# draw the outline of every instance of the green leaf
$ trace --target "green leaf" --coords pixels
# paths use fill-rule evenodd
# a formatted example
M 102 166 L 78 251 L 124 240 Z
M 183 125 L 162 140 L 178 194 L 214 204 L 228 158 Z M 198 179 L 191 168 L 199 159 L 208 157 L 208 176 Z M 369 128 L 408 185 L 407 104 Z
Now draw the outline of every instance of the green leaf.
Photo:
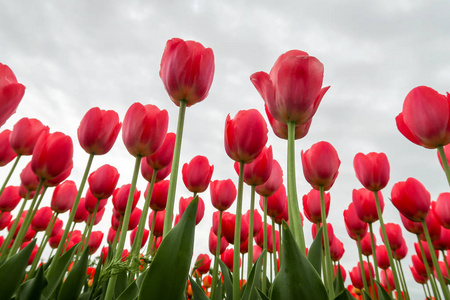
M 71 271 L 62 285 L 58 295 L 58 299 L 65 300 L 78 299 L 82 288 L 85 283 L 87 278 L 86 271 L 88 263 L 88 247 L 86 247 L 80 259 L 73 267 Z
M 139 299 L 172 299 L 176 300 L 185 298 L 185 286 L 188 276 L 193 252 L 196 218 L 198 203 L 198 195 L 191 202 L 187 208 L 178 224 L 166 235 L 153 259 L 148 272 L 144 279 L 140 290 Z
M 25 270 L 27 266 L 30 257 L 36 243 L 36 240 L 32 240 L 25 248 L 6 260 L 4 264 L 0 266 L 0 299 L 10 299 L 23 281 L 25 276 Z
M 44 268 L 42 265 L 37 271 L 35 277 L 32 279 L 26 281 L 21 285 L 19 293 L 19 298 L 20 300 L 24 300 L 31 299 L 29 300 L 41 298 L 40 297 L 40 296 L 43 290 L 47 285 L 48 284 L 47 280 L 44 276 Z
M 257 290 L 259 298 L 262 300 L 270 300 L 260 289 L 254 288 Z
M 262 263 L 265 253 L 265 249 L 261 254 L 256 262 L 253 266 L 248 278 L 247 283 L 244 287 L 244 292 L 242 297 L 241 298 L 242 300 L 255 299 L 255 297 L 257 297 L 254 287 L 256 286 L 258 289 L 261 285 L 260 276 Z
M 190 275 L 190 283 L 192 288 L 193 294 L 193 298 L 196 300 L 209 300 L 209 299 L 206 295 L 202 287 L 198 284 L 196 280 L 194 280 Z
M 283 258 L 280 270 L 273 283 L 272 288 L 271 299 L 274 300 L 304 299 L 327 300 L 328 296 L 324 286 L 319 276 L 314 267 L 301 252 L 294 238 L 285 221 L 283 221 L 283 231 L 282 238 L 283 242 L 282 253 Z
M 124 292 L 128 285 L 128 280 L 127 271 L 124 270 L 124 271 L 119 272 L 117 275 L 116 285 L 114 291 L 115 296 L 116 298 L 121 294 Z
M 137 287 L 140 288 L 145 277 L 148 272 L 148 269 L 146 269 L 136 280 Z
M 367 300 L 372 300 L 372 299 L 368 293 L 364 290 L 361 291 L 363 291 L 364 299 Z
M 322 253 L 323 252 L 322 243 L 322 233 L 323 229 L 324 228 L 320 227 L 316 235 L 316 237 L 311 245 L 311 246 L 308 253 L 308 259 L 309 261 L 314 267 L 320 278 L 321 274 Z
M 216 281 L 218 282 L 217 283 L 214 296 L 215 296 L 214 299 L 210 299 L 213 300 L 221 300 L 223 299 L 222 284 L 220 279 Z
M 376 287 L 378 291 L 379 300 L 391 300 L 392 298 L 390 296 L 382 286 L 375 280 L 373 281 L 376 283 Z
M 139 289 L 137 286 L 136 281 L 133 281 L 120 295 L 117 299 L 118 300 L 132 300 L 137 298 L 139 294 Z
M 339 293 L 335 298 L 334 300 L 355 300 L 355 299 L 351 293 L 346 289 L 345 289 Z
M 53 268 L 49 274 L 49 269 L 44 273 L 48 281 L 48 284 L 44 290 L 43 293 L 44 298 L 48 299 L 57 289 L 60 285 L 65 274 L 72 259 L 73 254 L 77 247 L 75 245 L 54 262 L 56 264 Z M 57 258 L 53 257 L 53 261 Z
M 345 291 L 345 287 L 341 271 L 340 264 L 338 264 L 338 275 L 335 279 L 333 283 L 335 294 L 336 295 L 340 294 L 344 289 Z
M 222 271 L 223 281 L 224 279 L 225 292 L 227 299 L 232 300 L 233 300 L 233 280 L 232 275 L 229 269 L 222 260 L 219 259 L 219 264 Z M 219 280 L 220 282 L 220 277 Z

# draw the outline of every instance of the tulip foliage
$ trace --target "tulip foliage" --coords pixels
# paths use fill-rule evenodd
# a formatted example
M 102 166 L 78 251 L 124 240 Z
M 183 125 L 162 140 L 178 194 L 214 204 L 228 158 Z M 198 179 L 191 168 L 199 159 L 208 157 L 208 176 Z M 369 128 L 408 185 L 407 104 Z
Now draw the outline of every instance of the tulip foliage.
M 230 112 L 224 121 L 224 149 L 235 172 L 228 178 L 214 179 L 214 164 L 204 156 L 197 155 L 179 169 L 185 109 L 206 100 L 212 84 L 215 68 L 213 51 L 197 42 L 175 38 L 168 41 L 163 54 L 159 74 L 169 98 L 179 109 L 177 133 L 167 132 L 170 114 L 152 104 L 133 103 L 121 123 L 116 111 L 91 108 L 82 119 L 76 135 L 81 147 L 89 156 L 83 178 L 72 178 L 74 144 L 71 137 L 61 132 L 52 132 L 37 119 L 22 118 L 12 128 L 0 131 L 0 167 L 13 163 L 0 190 L 0 271 L 0 299 L 235 299 L 415 299 L 408 288 L 420 283 L 427 299 L 449 299 L 450 221 L 450 194 L 444 190 L 434 202 L 424 185 L 413 177 L 394 184 L 389 199 L 399 212 L 403 227 L 417 238 L 410 271 L 415 283 L 406 281 L 401 260 L 408 256 L 408 246 L 401 226 L 390 221 L 385 224 L 383 190 L 390 180 L 390 165 L 385 153 L 356 153 L 353 163 L 356 177 L 363 187 L 354 187 L 341 220 L 328 220 L 333 190 L 341 164 L 337 150 L 328 142 L 320 141 L 300 152 L 303 175 L 311 187 L 302 187 L 302 212 L 299 207 L 295 162 L 295 141 L 308 134 L 314 116 L 330 86 L 322 87 L 325 67 L 317 58 L 297 49 L 280 55 L 269 73 L 257 72 L 249 77 L 264 101 L 252 109 Z M 409 141 L 428 149 L 437 149 L 439 161 L 450 184 L 450 145 L 450 98 L 428 87 L 420 86 L 408 93 L 396 121 L 398 129 Z M 0 63 L 0 127 L 16 110 L 26 90 L 9 67 Z M 107 155 L 114 145 L 121 129 L 124 146 L 135 161 L 131 182 L 118 187 L 119 170 L 107 163 L 91 173 L 94 156 Z M 355 242 L 359 261 L 354 267 L 339 264 L 347 248 L 337 235 L 344 229 Z M 287 162 L 280 162 L 270 143 L 267 123 L 260 111 L 265 111 L 269 125 L 277 137 L 287 141 Z M 196 227 L 203 220 L 208 207 L 214 208 L 209 238 L 198 234 Z M 31 156 L 31 160 L 20 173 L 20 186 L 8 185 L 21 156 Z M 175 206 L 177 181 L 179 174 L 191 195 L 183 195 Z M 305 245 L 303 215 L 312 223 L 313 243 Z M 203 253 L 193 260 L 194 245 L 207 243 L 212 256 Z M 108 232 L 100 229 L 105 211 L 112 213 Z M 243 190 L 248 187 L 251 191 L 250 206 L 243 198 Z M 376 222 L 380 224 L 377 246 L 373 226 Z M 136 186 L 143 178 L 147 187 L 143 193 Z M 347 273 L 351 283 L 345 288 Z M 255 206 L 257 192 L 260 206 Z M 44 205 L 47 196 L 50 206 Z M 53 189 L 51 197 L 46 191 Z

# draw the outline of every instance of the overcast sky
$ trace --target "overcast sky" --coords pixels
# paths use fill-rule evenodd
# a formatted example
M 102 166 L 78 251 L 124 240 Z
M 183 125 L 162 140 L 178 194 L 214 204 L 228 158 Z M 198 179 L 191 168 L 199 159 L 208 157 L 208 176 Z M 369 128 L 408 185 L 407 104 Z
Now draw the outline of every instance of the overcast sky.
M 213 180 L 230 178 L 237 182 L 232 160 L 226 155 L 223 145 L 224 122 L 227 114 L 235 115 L 239 110 L 256 108 L 264 115 L 263 101 L 249 80 L 251 74 L 258 71 L 269 72 L 278 56 L 291 49 L 303 50 L 318 58 L 325 66 L 324 86 L 331 86 L 314 117 L 309 135 L 296 142 L 296 164 L 299 198 L 311 189 L 304 179 L 301 167 L 300 152 L 318 141 L 329 141 L 337 150 L 342 163 L 337 181 L 331 190 L 331 207 L 329 219 L 347 249 L 341 263 L 349 270 L 356 264 L 356 249 L 345 231 L 342 214 L 351 201 L 352 189 L 362 187 L 355 177 L 352 165 L 354 155 L 359 152 L 386 152 L 391 164 L 391 181 L 383 192 L 386 201 L 385 222 L 400 222 L 397 212 L 388 199 L 392 185 L 409 177 L 416 177 L 431 192 L 433 199 L 449 189 L 435 152 L 413 144 L 401 135 L 395 126 L 395 118 L 401 111 L 404 98 L 411 89 L 419 85 L 427 85 L 444 94 L 450 81 L 450 42 L 448 13 L 450 5 L 447 1 L 348 1 L 217 1 L 199 0 L 195 1 L 93 1 L 7 3 L 0 12 L 0 61 L 11 67 L 20 82 L 26 86 L 26 93 L 17 111 L 1 129 L 11 129 L 21 117 L 38 118 L 53 131 L 61 131 L 71 136 L 75 146 L 74 169 L 70 178 L 79 184 L 88 156 L 80 147 L 75 134 L 82 116 L 93 106 L 117 111 L 122 120 L 131 103 L 153 104 L 169 112 L 170 120 L 169 131 L 175 131 L 178 108 L 169 100 L 158 74 L 160 62 L 166 41 L 174 37 L 197 41 L 214 50 L 216 71 L 209 96 L 202 102 L 187 109 L 180 164 L 190 161 L 195 155 L 205 155 L 214 166 Z M 130 182 L 134 159 L 126 150 L 120 135 L 110 154 L 94 159 L 93 170 L 106 163 L 114 165 L 121 174 L 119 186 Z M 208 191 L 201 195 L 206 205 L 206 213 L 196 232 L 195 257 L 200 253 L 208 253 L 207 240 L 213 210 Z M 286 141 L 278 139 L 270 130 L 269 142 L 286 173 Z M 99 228 L 106 232 L 110 225 L 111 203 Z M 179 178 L 175 209 L 180 196 L 190 196 Z M 410 255 L 414 250 L 415 237 L 404 231 Z M 12 182 L 18 184 L 18 175 L 30 158 L 23 158 Z M 309 221 L 305 221 L 307 244 L 311 242 Z M 422 296 L 421 287 L 412 282 L 409 287 Z M 411 261 L 409 255 L 403 263 L 406 274 Z M 138 189 L 143 190 L 147 183 L 139 177 Z M 249 208 L 247 187 L 243 211 Z M 5 177 L 11 166 L 5 166 L 0 179 Z M 377 237 L 381 241 L 376 224 Z

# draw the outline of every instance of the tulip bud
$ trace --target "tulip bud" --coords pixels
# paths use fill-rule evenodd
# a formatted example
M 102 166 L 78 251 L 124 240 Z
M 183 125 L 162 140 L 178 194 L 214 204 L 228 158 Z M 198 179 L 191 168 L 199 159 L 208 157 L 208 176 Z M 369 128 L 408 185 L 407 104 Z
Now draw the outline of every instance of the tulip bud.
M 187 189 L 191 192 L 195 193 L 199 193 L 203 192 L 207 189 L 213 173 L 214 166 L 210 166 L 207 158 L 203 156 L 195 156 L 188 165 L 188 163 L 183 165 L 182 171 L 182 175 L 183 181 Z
M 95 171 L 90 174 L 88 178 L 89 185 L 91 193 L 93 194 L 95 198 L 100 199 L 106 199 L 110 197 L 113 193 L 115 189 L 120 175 L 115 167 L 106 164 L 102 166 Z
M 49 132 L 49 127 L 43 125 L 39 120 L 35 119 L 22 118 L 15 124 L 10 136 L 9 139 L 12 149 L 19 155 L 32 155 L 33 151 L 38 139 L 42 133 L 47 135 Z
M 10 139 L 11 131 L 9 130 L 5 130 L 0 133 L 0 167 L 4 166 L 14 159 L 17 155 L 15 151 L 13 149 L 10 144 Z M 1 64 L 0 66 L 0 72 L 1 70 Z
M 211 182 L 210 187 L 211 201 L 214 207 L 220 211 L 224 211 L 228 209 L 233 203 L 236 198 L 237 192 L 235 185 L 231 179 L 225 180 L 216 180 Z
M 320 193 L 318 190 L 312 189 L 309 193 L 303 196 L 303 203 L 304 213 L 307 219 L 314 224 L 322 222 L 321 211 L 321 202 Z M 324 196 L 326 216 L 328 216 L 329 209 L 330 205 L 330 193 L 325 193 Z

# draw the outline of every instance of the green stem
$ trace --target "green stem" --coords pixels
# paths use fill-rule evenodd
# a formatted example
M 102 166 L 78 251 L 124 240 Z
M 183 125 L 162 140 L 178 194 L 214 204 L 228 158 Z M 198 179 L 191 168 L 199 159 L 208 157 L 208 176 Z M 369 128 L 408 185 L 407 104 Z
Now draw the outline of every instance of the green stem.
M 388 276 L 386 269 L 384 269 L 384 273 L 386 280 L 387 288 L 389 293 L 391 293 L 391 289 L 389 281 Z M 375 295 L 375 291 L 374 289 L 374 293 Z
M 422 224 L 430 252 L 435 271 L 437 275 L 443 293 L 446 300 L 450 299 L 450 294 L 448 288 L 446 284 L 439 265 L 435 252 L 434 247 L 431 240 L 428 229 L 425 220 L 426 219 L 422 220 Z
M 248 245 L 248 253 L 247 274 L 247 278 L 249 277 L 253 264 L 253 238 L 254 218 L 254 212 L 255 192 L 255 187 L 253 184 L 251 187 L 251 192 L 250 213 L 249 224 Z
M 30 191 L 28 191 L 26 197 L 23 201 L 23 202 L 9 231 L 7 236 L 2 245 L 0 248 L 0 259 L 5 256 L 8 251 L 7 250 L 7 245 L 9 245 L 15 232 L 21 216 L 23 212 L 26 205 L 28 196 L 30 195 Z
M 400 275 L 400 279 L 402 286 L 403 292 L 404 290 L 404 295 L 406 298 L 406 300 L 409 300 L 409 292 L 408 290 L 406 281 L 402 266 L 401 261 L 397 259 L 395 259 L 396 264 L 397 268 L 399 271 Z
M 446 175 L 447 180 L 450 186 L 450 168 L 446 157 L 445 152 L 443 148 L 443 146 L 438 146 L 437 148 L 442 164 L 444 171 Z
M 369 223 L 370 236 L 371 240 L 372 256 L 373 254 L 375 272 L 376 278 L 377 281 L 380 282 L 379 271 L 377 263 L 376 251 L 375 242 L 374 238 L 373 231 L 372 223 Z
M 174 205 L 177 180 L 182 139 L 184 123 L 185 116 L 186 104 L 187 104 L 185 100 L 181 100 L 180 102 L 178 120 L 176 136 L 172 164 L 167 201 L 165 217 L 163 231 L 163 238 L 166 236 L 172 227 L 172 221 Z
M 14 171 L 21 157 L 20 153 L 16 158 L 11 168 L 11 169 L 6 178 L 3 185 L 2 186 L 0 191 L 0 195 L 2 194 Z
M 77 262 L 80 256 L 84 249 L 86 242 L 89 243 L 90 235 L 91 235 L 95 220 L 97 212 L 99 207 L 100 201 L 102 199 L 97 199 L 96 205 L 92 214 L 90 214 L 87 220 L 86 226 L 82 237 L 81 242 L 78 246 L 75 262 Z M 81 248 L 80 250 L 80 246 L 81 244 Z
M 367 285 L 367 281 L 365 276 L 365 272 L 362 255 L 361 246 L 360 235 L 357 235 L 358 254 L 359 256 L 360 266 L 360 270 L 363 283 L 365 289 L 367 293 L 370 293 Z
M 321 205 L 321 218 L 323 230 L 324 238 L 325 255 L 326 259 L 326 264 L 327 274 L 324 274 L 324 278 L 326 278 L 326 285 L 328 289 L 328 293 L 329 299 L 334 299 L 333 276 L 333 272 L 331 260 L 329 240 L 327 227 L 326 214 L 325 202 L 324 187 L 320 185 L 319 189 L 320 193 Z
M 244 277 L 244 268 L 242 267 L 241 269 L 241 276 L 240 274 L 242 280 Z M 244 263 L 244 255 L 242 252 L 241 257 L 242 261 L 242 265 L 243 267 Z
M 75 227 L 77 223 L 75 222 L 74 221 L 71 227 L 67 238 L 67 243 L 65 240 L 65 246 L 63 248 L 63 253 L 67 252 L 69 245 L 69 241 L 71 240 Z
M 434 281 L 433 280 L 433 275 L 431 271 L 428 263 L 426 257 L 424 249 L 419 236 L 417 233 L 417 238 L 418 242 L 422 257 L 422 262 L 424 263 L 429 281 L 430 281 L 434 295 L 434 296 L 436 299 L 440 299 L 437 287 Z
M 267 289 L 266 285 L 267 279 L 267 249 L 268 245 L 267 236 L 267 206 L 268 198 L 266 195 L 264 198 L 264 206 L 263 227 L 264 225 L 263 232 L 263 249 L 264 253 L 263 264 L 263 272 L 262 276 L 263 280 L 262 285 L 262 290 L 265 295 L 267 295 Z
M 111 249 L 115 249 L 118 241 L 119 239 L 120 234 L 122 226 L 123 220 L 123 215 L 121 215 L 120 218 L 118 228 L 117 228 L 115 236 L 111 247 L 113 248 Z
M 241 227 L 242 207 L 243 185 L 244 162 L 239 162 L 239 175 L 238 190 L 236 210 L 235 228 L 234 241 L 234 248 L 233 271 L 233 299 L 240 299 L 239 275 L 240 261 L 239 262 L 240 244 L 240 235 Z
M 216 251 L 215 256 L 213 271 L 213 274 L 211 288 L 211 299 L 215 299 L 214 297 L 215 295 L 217 282 L 218 280 L 218 265 L 220 252 L 221 246 L 221 234 L 222 216 L 223 212 L 221 210 L 219 213 L 219 219 L 217 235 Z
M 302 253 L 306 256 L 306 252 L 303 227 L 300 216 L 298 202 L 296 185 L 295 164 L 295 122 L 288 122 L 288 155 L 287 159 L 288 177 L 288 211 L 290 223 L 290 227 L 291 231 L 294 236 L 296 241 L 299 246 Z
M 374 279 L 371 272 L 369 272 L 370 284 L 371 288 L 372 286 L 372 291 L 375 291 L 376 289 Z M 370 259 L 368 255 L 367 257 L 367 262 L 370 267 Z M 376 297 L 376 299 L 379 299 L 377 293 L 374 292 L 374 294 Z M 392 297 L 392 291 L 389 291 L 390 296 Z
M 278 273 L 277 266 L 276 248 L 276 241 L 275 224 L 274 217 L 271 217 L 272 223 L 272 236 L 273 242 L 272 249 L 273 247 L 272 252 L 274 263 L 274 273 L 276 277 Z
M 377 211 L 377 215 L 378 215 L 383 238 L 387 252 L 390 264 L 394 279 L 395 285 L 397 289 L 398 294 L 401 294 L 401 287 L 398 277 L 399 279 L 398 275 L 393 258 L 392 252 L 389 241 L 387 235 L 383 219 L 380 205 L 379 201 L 378 192 L 374 192 Z
M 158 211 L 154 211 L 154 215 L 153 217 L 151 226 L 150 231 L 151 231 L 149 241 L 149 246 L 147 249 L 147 257 L 150 257 L 150 255 L 153 255 L 153 247 L 154 241 L 153 243 L 154 235 L 153 228 L 155 227 L 156 219 Z
M 279 230 L 279 250 L 278 250 L 280 266 L 281 266 L 282 260 L 282 233 L 281 224 L 278 224 Z
M 32 263 L 32 265 L 28 273 L 29 274 L 27 278 L 28 279 L 33 277 L 34 273 L 35 270 L 42 254 L 45 247 L 46 242 L 47 243 L 54 225 L 56 222 L 58 214 L 57 212 L 54 212 L 53 216 L 46 229 L 44 235 L 38 248 L 38 252 L 36 254 Z
M 450 277 L 450 270 L 447 258 L 444 250 L 442 250 L 443 260 L 446 266 L 447 272 L 449 275 Z

